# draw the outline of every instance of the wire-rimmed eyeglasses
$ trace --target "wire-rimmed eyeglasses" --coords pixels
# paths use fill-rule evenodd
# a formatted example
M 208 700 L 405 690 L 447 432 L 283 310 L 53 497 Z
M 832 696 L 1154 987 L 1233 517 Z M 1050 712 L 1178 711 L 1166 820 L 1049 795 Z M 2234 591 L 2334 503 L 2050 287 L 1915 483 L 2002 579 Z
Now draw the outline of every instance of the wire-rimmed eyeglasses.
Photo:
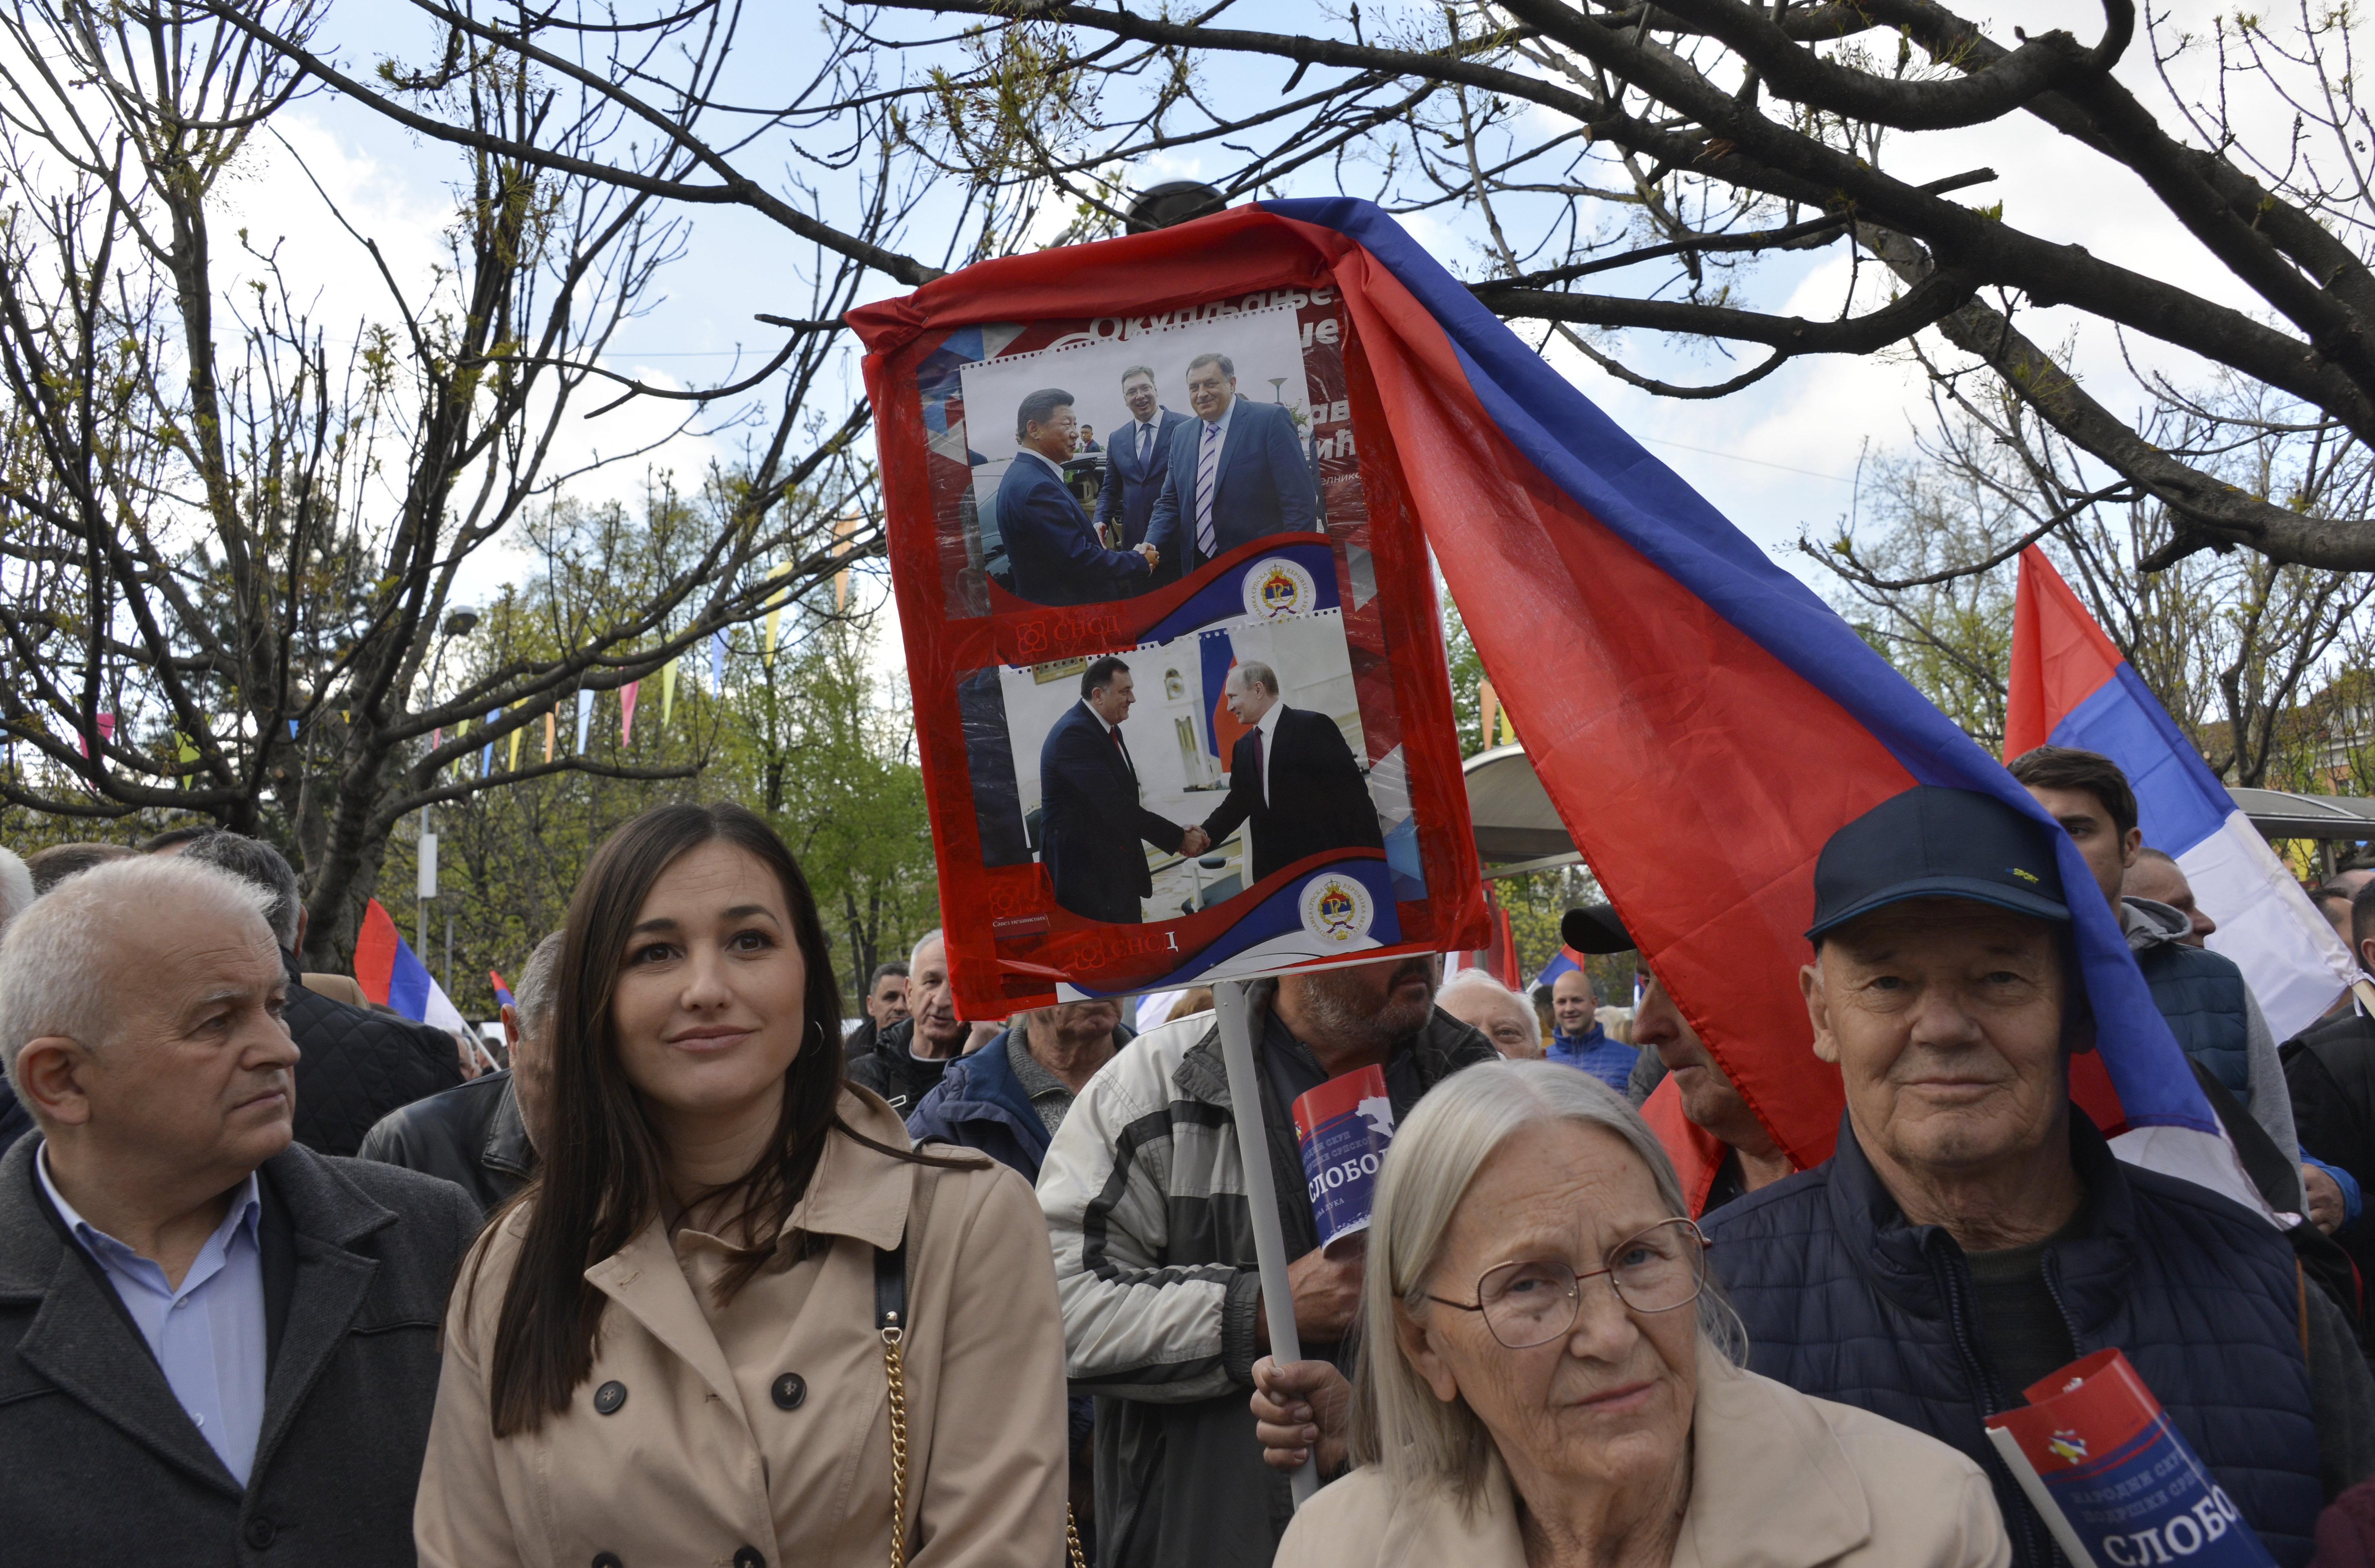
M 1578 1275 L 1562 1260 L 1516 1260 L 1495 1266 L 1478 1279 L 1475 1302 L 1464 1303 L 1429 1294 L 1429 1302 L 1482 1315 L 1490 1333 L 1507 1349 L 1530 1349 L 1562 1338 L 1571 1331 L 1579 1315 L 1582 1281 L 1604 1274 L 1621 1303 L 1634 1312 L 1661 1313 L 1687 1305 L 1698 1296 L 1705 1283 L 1707 1242 L 1690 1220 L 1675 1219 L 1660 1222 L 1619 1244 L 1606 1256 L 1602 1267 Z

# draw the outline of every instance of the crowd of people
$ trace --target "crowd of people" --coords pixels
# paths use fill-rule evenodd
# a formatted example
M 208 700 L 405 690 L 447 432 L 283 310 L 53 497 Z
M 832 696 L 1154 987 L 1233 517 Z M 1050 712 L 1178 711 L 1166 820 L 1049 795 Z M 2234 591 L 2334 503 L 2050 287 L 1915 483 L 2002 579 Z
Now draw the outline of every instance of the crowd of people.
M 2375 1405 L 2362 1194 L 2375 1175 L 2375 1020 L 2350 996 L 2301 1038 L 2278 1043 L 2176 864 L 2143 844 L 2127 782 L 2100 756 L 2048 747 L 2011 765 L 2094 876 L 2065 887 L 2050 827 L 1987 796 L 1919 785 L 1849 822 L 1824 847 L 1805 922 L 1806 1071 L 1837 1074 L 1846 1106 L 1831 1158 L 1803 1171 L 1724 1071 L 1721 1019 L 1677 1005 L 1646 951 L 1629 1027 L 1613 1032 L 1580 966 L 1534 998 L 1422 954 L 1289 973 L 1247 988 L 1259 1107 L 1240 1120 L 1210 992 L 1129 1009 L 1112 998 L 963 1020 L 939 933 L 864 977 L 853 1032 L 814 898 L 766 822 L 732 804 L 659 807 L 613 831 L 518 976 L 497 1072 L 468 1043 L 370 1006 L 349 979 L 309 972 L 298 878 L 270 844 L 212 830 L 0 859 L 0 1476 L 9 1561 L 448 1565 L 838 1562 L 1148 1568 L 1414 1563 L 2051 1567 L 2061 1548 L 1982 1424 L 2078 1357 L 2118 1347 L 2275 1562 L 2356 1567 L 2375 1558 Z M 2076 911 L 2103 898 L 2268 1212 L 2119 1158 L 2069 1090 L 2098 1026 L 2074 956 Z M 1395 1126 L 1362 1237 L 1322 1248 L 1291 1110 L 1308 1091 L 1374 1067 Z M 1247 1179 L 1249 1160 L 1270 1168 L 1300 1357 L 1272 1356 Z M 2314 890 L 2359 961 L 2375 970 L 2375 873 L 2356 870 Z M 1572 911 L 1563 936 L 1581 954 L 1635 950 L 1613 909 Z M 1688 1181 L 1639 1108 L 1655 1093 L 1687 1122 L 1703 1171 Z M 1298 1511 L 1287 1476 L 1309 1464 L 1322 1484 Z

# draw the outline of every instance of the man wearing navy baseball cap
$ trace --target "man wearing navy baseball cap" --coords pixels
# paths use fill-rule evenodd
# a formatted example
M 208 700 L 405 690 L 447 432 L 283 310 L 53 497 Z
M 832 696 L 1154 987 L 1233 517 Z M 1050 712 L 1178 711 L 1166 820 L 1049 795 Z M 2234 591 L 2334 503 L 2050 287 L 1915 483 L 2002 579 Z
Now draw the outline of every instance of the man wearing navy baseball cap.
M 1753 1368 L 1809 1394 L 1861 1407 L 1954 1444 L 1989 1472 L 2023 1568 L 2058 1562 L 2046 1526 L 1984 1436 L 1983 1417 L 2025 1403 L 2024 1390 L 2084 1354 L 2121 1348 L 2280 1564 L 2307 1563 L 2321 1504 L 2375 1468 L 2375 1385 L 2339 1311 L 2298 1279 L 2291 1250 L 2266 1220 L 2195 1185 L 2124 1165 L 2068 1092 L 2070 1061 L 2094 1040 L 2051 826 L 1989 795 L 1921 785 L 1891 797 L 1835 832 L 1816 863 L 1811 961 L 1800 973 L 1817 1057 L 1838 1067 L 1848 1104 L 1831 1161 L 1734 1201 L 1708 1222 L 1716 1267 L 1746 1324 Z

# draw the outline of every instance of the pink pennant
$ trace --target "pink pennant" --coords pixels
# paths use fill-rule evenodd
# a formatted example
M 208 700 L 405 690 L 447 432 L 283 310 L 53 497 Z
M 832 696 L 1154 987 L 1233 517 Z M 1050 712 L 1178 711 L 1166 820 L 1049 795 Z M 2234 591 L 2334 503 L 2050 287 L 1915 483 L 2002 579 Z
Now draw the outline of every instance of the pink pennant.
M 622 745 L 631 744 L 632 725 L 640 682 L 634 681 L 626 684 L 620 690 L 622 712 Z
M 95 722 L 103 742 L 112 745 L 116 728 L 116 714 L 111 712 L 95 713 Z M 89 741 L 85 738 L 82 745 L 83 753 L 87 758 L 90 755 Z

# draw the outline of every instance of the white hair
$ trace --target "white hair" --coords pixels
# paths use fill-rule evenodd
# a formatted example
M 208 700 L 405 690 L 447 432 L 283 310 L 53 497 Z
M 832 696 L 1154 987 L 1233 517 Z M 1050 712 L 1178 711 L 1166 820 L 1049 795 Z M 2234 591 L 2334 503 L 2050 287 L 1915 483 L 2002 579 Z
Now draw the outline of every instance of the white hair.
M 108 861 L 64 880 L 9 924 L 0 938 L 0 1064 L 20 1102 L 30 1104 L 18 1080 L 18 1057 L 25 1045 L 36 1039 L 63 1036 L 95 1049 L 104 1044 L 112 1030 L 111 1003 L 120 990 L 107 959 L 118 919 L 150 919 L 161 906 L 195 902 L 206 914 L 256 921 L 268 938 L 273 892 L 214 866 L 183 855 L 146 855 Z
M 522 1035 L 542 1042 L 557 1002 L 557 983 L 566 936 L 565 929 L 549 934 L 535 947 L 514 989 L 514 1017 Z
M 920 965 L 920 955 L 927 944 L 944 941 L 942 929 L 935 927 L 919 937 L 911 949 L 909 961 L 911 971 Z
M 1447 1489 L 1471 1507 L 1479 1499 L 1490 1468 L 1493 1439 L 1464 1399 L 1442 1402 L 1399 1348 L 1395 1308 L 1424 1317 L 1429 1287 L 1447 1233 L 1476 1174 L 1502 1144 L 1525 1128 L 1565 1120 L 1615 1133 L 1649 1172 L 1665 1211 L 1684 1219 L 1689 1211 L 1672 1161 L 1631 1104 L 1590 1075 L 1556 1062 L 1496 1060 L 1462 1069 L 1427 1092 L 1394 1135 L 1376 1186 L 1362 1290 L 1361 1349 L 1352 1403 L 1351 1443 L 1355 1464 L 1384 1464 L 1392 1490 Z M 1698 1336 L 1733 1365 L 1745 1360 L 1745 1333 L 1737 1315 L 1710 1276 L 1696 1303 Z
M 1526 997 L 1505 984 L 1488 972 L 1478 968 L 1461 968 L 1446 978 L 1437 993 L 1436 1002 L 1441 1006 L 1445 998 L 1463 991 L 1483 991 L 1514 1003 L 1527 1023 L 1536 1050 L 1542 1049 L 1540 1017 Z
M 0 931 L 4 931 L 10 923 L 31 904 L 37 895 L 30 869 L 23 859 L 12 850 L 0 845 Z

